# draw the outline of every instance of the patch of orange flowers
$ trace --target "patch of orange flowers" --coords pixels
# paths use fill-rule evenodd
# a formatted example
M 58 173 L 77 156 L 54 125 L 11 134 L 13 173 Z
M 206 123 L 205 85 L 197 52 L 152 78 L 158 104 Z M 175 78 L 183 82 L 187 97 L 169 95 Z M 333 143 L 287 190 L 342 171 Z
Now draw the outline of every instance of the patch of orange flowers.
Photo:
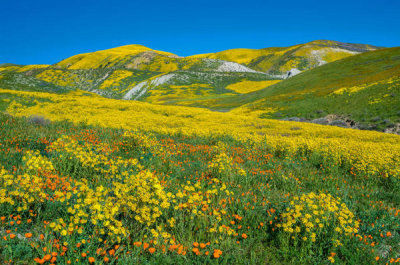
M 215 259 L 219 258 L 222 254 L 223 252 L 221 250 L 217 249 L 215 249 L 213 255 L 213 256 Z

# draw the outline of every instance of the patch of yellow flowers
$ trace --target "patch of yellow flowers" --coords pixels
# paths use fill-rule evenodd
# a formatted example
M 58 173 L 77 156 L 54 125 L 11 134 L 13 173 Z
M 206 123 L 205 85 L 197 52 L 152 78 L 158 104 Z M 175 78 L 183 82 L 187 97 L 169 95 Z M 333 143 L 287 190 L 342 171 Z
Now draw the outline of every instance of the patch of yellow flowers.
M 160 181 L 154 174 L 146 170 L 141 170 L 140 165 L 131 161 L 113 162 L 109 155 L 107 146 L 102 144 L 92 146 L 92 149 L 67 136 L 62 136 L 52 144 L 49 150 L 49 156 L 56 164 L 36 150 L 26 152 L 23 158 L 26 173 L 14 176 L 3 169 L 0 170 L 0 205 L 11 206 L 18 212 L 24 212 L 48 205 L 55 205 L 59 210 L 64 209 L 66 215 L 53 221 L 49 225 L 51 230 L 65 237 L 71 236 L 76 233 L 82 234 L 87 227 L 86 223 L 91 223 L 95 232 L 99 238 L 111 238 L 115 241 L 120 242 L 122 238 L 130 235 L 132 226 L 139 230 L 150 228 L 170 205 L 169 198 Z M 70 164 L 70 160 L 62 160 L 62 156 L 73 156 L 79 160 L 83 169 L 88 168 L 99 169 L 99 173 L 112 174 L 112 177 L 99 181 L 93 181 L 86 177 L 96 177 L 78 174 L 79 179 L 68 176 L 58 176 L 54 169 L 57 164 L 57 169 L 64 163 Z M 132 170 L 129 166 L 136 165 L 140 166 Z M 176 222 L 171 219 L 170 222 L 172 226 Z M 104 151 L 103 155 L 99 155 L 100 151 Z
M 246 172 L 236 163 L 233 160 L 227 153 L 227 149 L 226 145 L 220 142 L 214 147 L 214 151 L 217 152 L 216 156 L 209 162 L 208 167 L 212 171 L 215 176 L 229 176 L 233 174 L 236 175 L 245 176 Z
M 35 172 L 42 171 L 53 171 L 54 169 L 53 164 L 46 157 L 42 156 L 38 150 L 34 151 L 28 150 L 23 157 L 23 161 L 25 165 L 27 171 L 31 171 Z
M 323 193 L 317 194 L 312 192 L 310 193 L 301 195 L 300 197 L 296 196 L 290 203 L 290 205 L 282 215 L 282 223 L 277 225 L 280 228 L 285 232 L 290 234 L 292 239 L 315 242 L 321 240 L 331 240 L 332 244 L 335 246 L 341 245 L 341 238 L 358 232 L 359 222 L 355 220 L 355 216 L 341 200 L 340 198 L 333 197 L 332 195 Z
M 145 134 L 140 132 L 137 130 L 131 130 L 129 131 L 125 131 L 123 137 L 123 141 L 124 147 L 128 150 L 139 149 L 143 149 L 141 150 L 143 154 L 149 151 L 153 154 L 157 154 L 158 155 L 162 153 L 163 153 L 163 148 L 160 143 L 154 136 L 151 132 Z
M 311 124 L 260 119 L 250 116 L 245 116 L 238 113 L 221 113 L 213 112 L 203 109 L 172 106 L 162 106 L 133 101 L 123 101 L 103 98 L 97 95 L 87 96 L 87 92 L 77 91 L 66 94 L 57 94 L 8 90 L 0 89 L 0 93 L 7 93 L 29 101 L 36 97 L 39 101 L 34 105 L 22 104 L 15 101 L 10 101 L 7 111 L 16 116 L 42 115 L 52 120 L 68 120 L 76 123 L 83 122 L 93 125 L 115 128 L 138 129 L 165 134 L 178 134 L 203 136 L 218 135 L 228 135 L 240 141 L 245 141 L 267 146 L 271 152 L 280 153 L 292 153 L 304 155 L 319 154 L 326 160 L 341 165 L 349 165 L 357 171 L 373 175 L 400 177 L 400 136 L 368 131 L 363 131 Z
M 112 160 L 110 157 L 111 152 L 110 147 L 102 143 L 94 144 L 85 143 L 81 144 L 76 140 L 68 136 L 64 135 L 59 138 L 59 139 L 52 143 L 49 149 L 54 152 L 58 153 L 61 159 L 71 160 L 76 159 L 84 167 L 89 168 L 99 174 L 110 176 L 114 176 L 121 173 L 121 169 L 125 169 L 129 167 L 134 167 L 141 168 L 137 159 L 124 159 L 114 155 Z

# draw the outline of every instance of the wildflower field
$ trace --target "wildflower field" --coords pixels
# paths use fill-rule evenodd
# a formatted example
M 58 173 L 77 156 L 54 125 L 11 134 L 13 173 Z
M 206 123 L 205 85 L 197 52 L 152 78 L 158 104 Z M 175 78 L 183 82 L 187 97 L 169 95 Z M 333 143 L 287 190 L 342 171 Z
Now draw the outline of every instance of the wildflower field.
M 400 262 L 400 137 L 395 135 L 292 122 L 275 121 L 229 113 L 215 113 L 207 110 L 172 106 L 159 106 L 146 103 L 108 99 L 82 91 L 61 94 L 0 90 L 0 192 L 0 264 L 332 264 L 387 264 Z

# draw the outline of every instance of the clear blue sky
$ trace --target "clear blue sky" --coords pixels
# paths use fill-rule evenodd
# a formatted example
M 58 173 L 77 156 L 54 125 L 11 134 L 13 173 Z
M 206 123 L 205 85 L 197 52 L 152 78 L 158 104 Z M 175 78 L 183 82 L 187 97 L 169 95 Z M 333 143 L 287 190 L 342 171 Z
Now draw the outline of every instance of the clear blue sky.
M 38 0 L 1 0 L 0 5 L 0 63 L 34 64 L 45 63 L 51 64 L 73 55 L 129 44 L 141 44 L 154 49 L 172 52 L 182 56 L 219 51 L 232 48 L 262 48 L 276 46 L 288 46 L 318 39 L 327 39 L 345 42 L 362 43 L 389 47 L 400 46 L 400 0 L 337 0 L 333 1 L 315 0 L 278 1 L 262 0 L 243 0 L 159 1 L 133 0 L 70 0 L 66 1 L 54 0 L 50 1 Z

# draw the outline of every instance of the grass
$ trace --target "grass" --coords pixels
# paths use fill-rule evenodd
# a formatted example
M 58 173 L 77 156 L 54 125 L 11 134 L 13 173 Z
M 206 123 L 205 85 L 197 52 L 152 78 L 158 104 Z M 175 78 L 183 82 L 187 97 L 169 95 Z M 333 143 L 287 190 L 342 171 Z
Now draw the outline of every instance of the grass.
M 400 183 L 398 178 L 383 178 L 376 175 L 358 172 L 323 158 L 318 153 L 294 154 L 282 151 L 276 152 L 271 146 L 235 139 L 228 134 L 200 136 L 135 130 L 130 131 L 63 122 L 40 125 L 27 119 L 0 114 L 0 164 L 6 169 L 0 175 L 0 259 L 3 264 L 15 264 L 50 263 L 48 257 L 58 264 L 78 263 L 89 264 L 93 257 L 95 264 L 130 264 L 135 263 L 162 264 L 327 264 L 333 261 L 338 264 L 384 264 L 400 257 L 399 194 Z M 288 223 L 287 211 L 302 203 L 297 197 L 313 198 L 311 194 L 329 194 L 333 197 L 312 202 L 327 213 L 316 215 L 306 207 L 298 219 L 299 232 L 290 233 L 281 226 Z M 162 212 L 149 223 L 142 222 L 134 216 L 147 217 L 138 210 L 145 209 Z M 335 231 L 336 227 L 343 228 L 336 216 L 344 216 L 354 231 L 348 233 Z M 299 220 L 308 213 L 312 228 L 309 233 Z M 135 182 L 126 182 L 133 177 L 149 190 L 132 189 Z M 167 198 L 168 204 L 161 207 L 146 200 L 147 196 L 161 202 Z M 324 201 L 330 205 L 337 200 L 343 203 L 337 210 L 319 203 Z M 120 209 L 113 213 L 105 206 L 111 202 Z M 122 228 L 118 230 L 111 228 L 112 223 L 121 222 Z M 141 207 L 129 208 L 127 199 Z M 325 227 L 320 229 L 315 228 L 323 219 Z M 120 192 L 126 195 L 118 198 Z M 37 184 L 41 189 L 34 189 Z

